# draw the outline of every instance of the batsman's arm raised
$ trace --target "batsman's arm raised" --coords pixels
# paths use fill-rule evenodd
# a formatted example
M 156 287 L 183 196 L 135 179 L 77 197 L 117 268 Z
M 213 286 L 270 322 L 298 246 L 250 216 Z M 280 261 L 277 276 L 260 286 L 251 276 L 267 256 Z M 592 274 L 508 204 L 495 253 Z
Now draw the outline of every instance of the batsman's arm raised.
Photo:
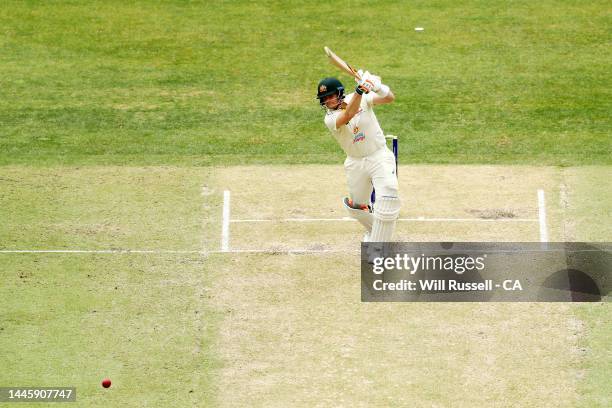
M 369 73 L 365 73 L 357 82 L 358 83 L 355 94 L 348 104 L 345 110 L 343 110 L 336 120 L 336 129 L 345 125 L 358 113 L 361 102 L 363 93 L 368 93 L 373 90 L 374 84 L 369 77 Z
M 347 106 L 346 109 L 341 112 L 336 119 L 336 129 L 338 129 L 342 126 L 346 125 L 357 113 L 359 109 L 361 102 L 362 98 L 362 94 L 356 93 Z

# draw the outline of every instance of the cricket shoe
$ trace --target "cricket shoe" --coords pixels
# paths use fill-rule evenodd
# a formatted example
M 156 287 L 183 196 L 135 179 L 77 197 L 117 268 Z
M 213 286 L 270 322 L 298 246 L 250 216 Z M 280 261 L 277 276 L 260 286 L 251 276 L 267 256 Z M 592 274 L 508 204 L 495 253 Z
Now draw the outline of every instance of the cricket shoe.
M 366 204 L 357 205 L 348 197 L 344 197 L 344 201 L 345 205 L 354 209 L 367 211 L 368 212 L 372 212 L 370 206 Z

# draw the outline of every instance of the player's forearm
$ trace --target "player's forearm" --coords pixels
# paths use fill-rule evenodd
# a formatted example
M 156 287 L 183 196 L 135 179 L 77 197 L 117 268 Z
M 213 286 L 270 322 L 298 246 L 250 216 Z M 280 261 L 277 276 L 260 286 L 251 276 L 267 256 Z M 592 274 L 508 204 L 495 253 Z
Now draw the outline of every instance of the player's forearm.
M 336 123 L 337 128 L 341 126 L 346 125 L 357 113 L 359 109 L 362 99 L 362 95 L 358 93 L 355 93 L 345 109 L 338 117 Z
M 395 100 L 395 96 L 393 92 L 391 91 L 389 91 L 389 94 L 384 98 L 388 101 L 386 102 L 393 102 Z
M 378 96 L 379 100 L 379 103 L 390 103 L 394 101 L 395 100 L 395 96 L 392 91 L 390 91 L 384 96 Z
M 376 94 L 373 99 L 373 104 L 375 105 L 386 104 L 393 102 L 395 100 L 395 96 L 393 92 L 390 90 L 388 86 L 387 85 L 386 89 L 382 89 L 381 92 L 376 92 Z
M 346 112 L 349 117 L 347 121 L 351 119 L 355 116 L 359 109 L 361 103 L 362 97 L 362 95 L 358 93 L 355 93 L 349 104 L 347 105 Z

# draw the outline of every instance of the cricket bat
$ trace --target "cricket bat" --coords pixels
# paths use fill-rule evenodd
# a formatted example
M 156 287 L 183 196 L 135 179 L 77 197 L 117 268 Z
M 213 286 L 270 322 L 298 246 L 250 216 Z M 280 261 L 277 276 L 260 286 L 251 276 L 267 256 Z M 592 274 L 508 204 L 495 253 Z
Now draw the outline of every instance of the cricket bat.
M 361 79 L 360 75 L 359 75 L 357 70 L 351 66 L 335 54 L 329 47 L 325 46 L 324 50 L 326 54 L 329 58 L 331 63 L 346 73 L 359 80 Z

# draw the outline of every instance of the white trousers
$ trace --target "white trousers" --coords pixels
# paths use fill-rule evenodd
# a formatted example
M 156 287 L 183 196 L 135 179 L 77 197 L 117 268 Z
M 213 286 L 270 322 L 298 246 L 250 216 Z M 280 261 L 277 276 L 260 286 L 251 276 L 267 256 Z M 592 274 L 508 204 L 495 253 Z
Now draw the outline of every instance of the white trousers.
M 398 182 L 396 172 L 394 153 L 385 146 L 374 153 L 368 156 L 361 158 L 347 157 L 344 164 L 349 192 L 349 195 L 354 204 L 369 204 L 373 186 L 375 188 L 377 197 L 386 196 L 395 197 L 399 197 Z

